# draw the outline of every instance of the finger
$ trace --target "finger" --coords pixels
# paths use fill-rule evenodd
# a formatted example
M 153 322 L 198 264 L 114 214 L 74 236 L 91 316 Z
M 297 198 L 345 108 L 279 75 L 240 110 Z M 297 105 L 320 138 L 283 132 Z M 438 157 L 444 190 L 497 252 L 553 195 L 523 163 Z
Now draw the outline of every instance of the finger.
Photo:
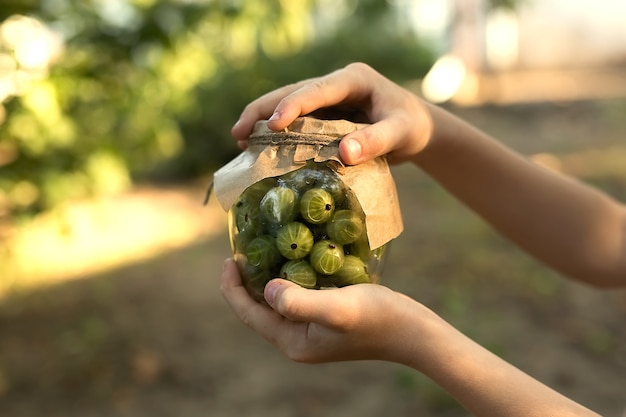
M 245 140 L 252 130 L 255 122 L 269 117 L 268 127 L 276 131 L 284 129 L 298 117 L 306 115 L 323 108 L 332 107 L 346 103 L 358 102 L 367 96 L 371 88 L 370 78 L 375 72 L 365 64 L 351 64 L 346 67 L 319 78 L 313 78 L 280 88 L 265 95 L 246 106 L 239 120 L 231 131 L 234 137 L 239 140 Z
M 283 319 L 270 308 L 259 303 L 252 299 L 246 290 L 242 283 L 241 278 L 234 260 L 229 258 L 224 263 L 224 268 L 221 279 L 221 291 L 225 299 L 231 308 L 243 323 L 269 340 L 275 339 L 275 332 Z
M 231 130 L 232 136 L 239 141 L 246 141 L 253 129 L 255 123 L 259 120 L 267 120 L 274 112 L 278 104 L 282 99 L 298 89 L 303 85 L 312 81 L 311 79 L 298 82 L 293 84 L 287 85 L 267 93 L 251 102 L 245 107 L 238 120 Z
M 269 120 L 268 127 L 274 130 L 282 130 L 294 121 L 297 117 L 306 115 L 321 109 L 358 101 L 367 96 L 370 86 L 359 72 L 342 69 L 320 78 L 315 79 L 303 84 L 301 88 L 284 97 L 277 105 Z

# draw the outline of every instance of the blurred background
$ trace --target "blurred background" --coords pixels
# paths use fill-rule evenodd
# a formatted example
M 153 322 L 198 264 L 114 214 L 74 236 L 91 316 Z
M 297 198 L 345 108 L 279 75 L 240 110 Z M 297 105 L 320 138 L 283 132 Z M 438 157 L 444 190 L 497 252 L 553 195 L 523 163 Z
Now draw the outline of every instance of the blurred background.
M 360 60 L 430 101 L 438 103 L 540 163 L 593 184 L 626 202 L 626 3 L 617 0 L 43 0 L 2 0 L 0 7 L 0 416 L 410 416 L 465 416 L 465 411 L 429 380 L 395 364 L 358 362 L 312 366 L 291 363 L 235 319 L 218 292 L 222 260 L 230 254 L 224 210 L 212 199 L 202 205 L 212 172 L 239 153 L 228 131 L 247 102 L 278 86 L 328 72 Z M 405 232 L 393 243 L 383 283 L 423 302 L 479 343 L 553 387 L 607 416 L 626 416 L 626 292 L 593 289 L 564 279 L 517 250 L 413 166 L 392 167 L 405 217 Z

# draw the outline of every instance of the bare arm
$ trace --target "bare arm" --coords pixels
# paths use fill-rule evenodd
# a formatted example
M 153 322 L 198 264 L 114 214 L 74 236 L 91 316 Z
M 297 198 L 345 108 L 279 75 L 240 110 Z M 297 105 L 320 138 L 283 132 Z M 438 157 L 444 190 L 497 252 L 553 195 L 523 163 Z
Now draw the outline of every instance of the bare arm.
M 413 315 L 407 316 L 406 333 L 402 338 L 417 341 L 412 345 L 402 344 L 402 340 L 395 341 L 401 349 L 395 362 L 399 362 L 418 370 L 430 378 L 453 396 L 475 416 L 511 417 L 516 416 L 532 417 L 537 416 L 597 416 L 597 414 L 548 387 L 476 343 L 445 322 L 433 313 L 420 311 L 424 307 L 413 305 Z
M 437 383 L 468 410 L 478 417 L 528 417 L 537 416 L 568 417 L 590 417 L 599 415 L 555 391 L 516 368 L 469 339 L 423 305 L 386 287 L 373 284 L 362 284 L 331 290 L 308 290 L 282 279 L 273 280 L 265 287 L 265 297 L 271 307 L 257 303 L 246 293 L 234 262 L 228 259 L 224 265 L 221 289 L 226 300 L 241 320 L 271 343 L 292 360 L 309 363 L 355 360 L 385 360 L 409 366 L 423 373 Z
M 459 119 L 436 107 L 430 107 L 435 128 L 428 147 L 414 157 L 413 161 L 503 234 L 531 254 L 562 273 L 595 285 L 606 286 L 626 285 L 626 207 L 600 191 L 576 180 L 544 168 L 521 156 Z

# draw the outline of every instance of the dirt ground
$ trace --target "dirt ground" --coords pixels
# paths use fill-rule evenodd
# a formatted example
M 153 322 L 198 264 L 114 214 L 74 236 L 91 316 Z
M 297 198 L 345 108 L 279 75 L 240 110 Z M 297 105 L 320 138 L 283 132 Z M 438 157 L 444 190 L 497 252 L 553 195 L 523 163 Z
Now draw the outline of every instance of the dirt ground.
M 0 417 L 110 417 L 125 416 L 295 417 L 466 416 L 466 412 L 429 380 L 407 368 L 383 362 L 354 362 L 311 366 L 291 362 L 237 321 L 219 294 L 218 281 L 222 260 L 230 254 L 224 215 L 220 213 L 206 218 L 206 222 L 223 222 L 223 232 L 158 257 L 101 273 L 6 297 L 0 304 Z M 407 294 L 432 308 L 469 336 L 533 376 L 605 416 L 626 417 L 626 291 L 599 290 L 565 280 L 527 256 L 501 238 L 414 167 L 393 167 L 405 220 L 405 231 L 392 245 L 383 283 Z M 626 99 L 576 103 L 452 109 L 525 154 L 543 153 L 538 159 L 600 186 L 626 202 Z

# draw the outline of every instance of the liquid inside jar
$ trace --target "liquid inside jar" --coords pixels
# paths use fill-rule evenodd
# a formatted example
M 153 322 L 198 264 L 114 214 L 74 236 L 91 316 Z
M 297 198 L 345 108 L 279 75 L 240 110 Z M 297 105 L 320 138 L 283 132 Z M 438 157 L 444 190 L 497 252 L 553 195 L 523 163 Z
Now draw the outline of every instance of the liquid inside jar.
M 388 243 L 371 251 L 366 232 L 365 216 L 356 198 L 332 169 L 325 164 L 310 161 L 304 167 L 278 177 L 266 178 L 247 188 L 229 210 L 229 230 L 232 249 L 245 287 L 254 299 L 262 302 L 264 286 L 273 278 L 287 279 L 306 288 L 319 289 L 340 287 L 361 283 L 379 283 Z

